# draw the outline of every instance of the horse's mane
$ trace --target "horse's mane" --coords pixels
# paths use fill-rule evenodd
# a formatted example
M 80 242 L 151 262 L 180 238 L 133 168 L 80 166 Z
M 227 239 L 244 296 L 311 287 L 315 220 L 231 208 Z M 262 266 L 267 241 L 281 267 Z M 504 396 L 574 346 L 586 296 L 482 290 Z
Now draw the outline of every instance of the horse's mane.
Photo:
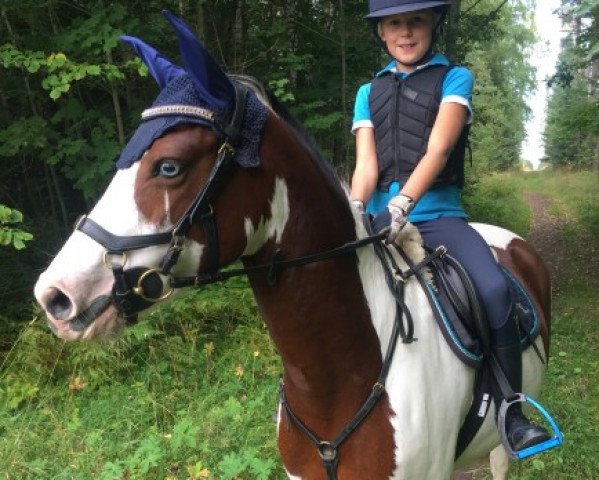
M 272 91 L 264 87 L 262 83 L 254 77 L 243 75 L 230 75 L 233 79 L 242 83 L 249 87 L 255 92 L 259 99 L 266 103 L 277 115 L 281 119 L 288 125 L 295 134 L 297 138 L 306 149 L 319 167 L 330 185 L 344 199 L 347 197 L 340 180 L 332 165 L 323 157 L 312 135 L 306 129 L 277 98 Z
M 324 158 L 317 145 L 313 137 L 306 129 L 303 124 L 294 117 L 289 111 L 276 97 L 271 91 L 267 90 L 268 99 L 274 112 L 287 124 L 296 135 L 298 139 L 308 151 L 318 165 L 332 187 L 336 189 L 343 198 L 347 198 L 347 195 L 342 186 L 341 181 L 331 163 Z

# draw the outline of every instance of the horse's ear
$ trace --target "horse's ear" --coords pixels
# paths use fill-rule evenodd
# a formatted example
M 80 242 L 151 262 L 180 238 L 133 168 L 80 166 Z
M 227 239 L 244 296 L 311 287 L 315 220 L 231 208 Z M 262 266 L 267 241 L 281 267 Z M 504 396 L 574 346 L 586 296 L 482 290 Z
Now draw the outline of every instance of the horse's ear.
M 120 37 L 120 40 L 132 47 L 148 68 L 151 75 L 162 89 L 174 78 L 178 77 L 186 73 L 184 69 L 174 64 L 155 49 L 138 38 L 124 35 Z
M 162 12 L 174 28 L 178 38 L 180 51 L 188 73 L 198 94 L 216 109 L 222 111 L 230 107 L 234 103 L 235 93 L 233 85 L 216 61 L 198 39 L 186 23 L 168 10 Z

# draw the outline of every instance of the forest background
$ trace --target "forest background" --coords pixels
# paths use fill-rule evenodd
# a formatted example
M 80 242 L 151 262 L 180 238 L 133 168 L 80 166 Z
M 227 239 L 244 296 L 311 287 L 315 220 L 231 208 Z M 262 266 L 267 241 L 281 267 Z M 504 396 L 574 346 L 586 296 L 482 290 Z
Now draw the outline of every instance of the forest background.
M 372 31 L 363 17 L 367 6 L 364 0 L 274 1 L 259 0 L 100 1 L 0 1 L 0 7 L 0 246 L 22 249 L 28 241 L 29 248 L 15 256 L 14 248 L 0 248 L 0 300 L 5 315 L 19 310 L 29 297 L 33 278 L 61 244 L 78 214 L 89 210 L 114 171 L 114 159 L 138 123 L 141 110 L 150 104 L 158 90 L 139 60 L 117 38 L 124 33 L 148 40 L 169 57 L 177 59 L 176 42 L 160 11 L 166 7 L 185 17 L 228 71 L 256 76 L 286 103 L 311 132 L 325 155 L 346 179 L 354 163 L 353 136 L 349 133 L 355 91 L 389 60 L 372 41 Z M 525 122 L 530 113 L 525 98 L 535 87 L 534 71 L 526 59 L 535 40 L 533 0 L 455 0 L 440 47 L 455 63 L 467 65 L 475 74 L 475 119 L 471 139 L 473 161 L 467 172 L 471 190 L 482 175 L 519 166 Z M 597 0 L 564 0 L 560 13 L 569 31 L 554 78 L 548 79 L 554 87 L 549 107 L 546 134 L 547 160 L 550 164 L 599 168 L 598 106 L 596 97 L 598 66 Z
M 28 322 L 37 315 L 31 294 L 33 283 L 66 238 L 77 215 L 89 210 L 111 178 L 118 153 L 138 124 L 140 112 L 157 96 L 157 88 L 138 59 L 117 40 L 120 34 L 135 35 L 147 41 L 171 58 L 178 60 L 176 40 L 160 11 L 166 7 L 186 18 L 228 72 L 252 74 L 270 88 L 310 130 L 324 154 L 336 167 L 341 178 L 347 179 L 354 162 L 353 138 L 349 132 L 355 91 L 388 61 L 375 44 L 365 19 L 366 0 L 166 0 L 128 1 L 0 0 L 0 359 L 3 367 L 0 397 L 8 423 L 31 412 L 22 409 L 39 400 L 46 385 L 40 385 L 40 378 L 55 386 L 66 377 L 69 394 L 94 388 L 102 394 L 102 381 L 126 373 L 135 377 L 134 388 L 146 391 L 152 384 L 156 398 L 168 397 L 189 370 L 197 367 L 184 341 L 201 357 L 201 368 L 209 381 L 216 376 L 213 338 L 233 332 L 230 342 L 242 341 L 231 325 L 235 319 L 257 316 L 244 282 L 198 297 L 190 296 L 171 307 L 190 322 L 168 327 L 162 324 L 168 313 L 158 313 L 154 320 L 131 330 L 124 342 L 103 351 L 89 347 L 66 347 L 41 328 L 27 329 Z M 520 151 L 529 112 L 525 98 L 535 87 L 535 74 L 527 59 L 536 37 L 532 16 L 535 0 L 455 0 L 440 47 L 455 63 L 467 65 L 476 77 L 474 96 L 475 118 L 471 136 L 472 162 L 467 167 L 467 199 L 474 212 L 485 211 L 494 222 L 513 228 L 513 212 L 499 211 L 503 185 L 491 191 L 479 181 L 493 173 L 531 167 L 521 163 Z M 599 0 L 563 0 L 559 13 L 567 30 L 555 75 L 547 79 L 551 88 L 545 134 L 546 157 L 542 166 L 595 172 L 599 170 L 599 27 Z M 154 418 L 138 419 L 135 425 L 150 424 L 155 429 L 141 434 L 131 427 L 130 456 L 118 463 L 103 443 L 104 456 L 85 468 L 103 478 L 120 478 L 127 473 L 145 478 L 157 468 L 151 453 L 160 456 L 155 439 L 164 428 L 174 435 L 171 454 L 204 447 L 196 444 L 197 428 L 192 422 L 153 399 Z M 274 463 L 250 449 L 245 457 L 232 458 L 231 465 L 190 457 L 185 475 L 196 479 L 209 470 L 230 471 L 277 471 Z M 250 336 L 252 389 L 276 375 L 278 366 L 266 336 Z M 252 406 L 241 405 L 228 384 L 223 391 L 228 402 L 205 418 L 208 423 L 234 419 Z M 152 337 L 163 339 L 145 348 L 166 349 L 167 361 L 158 361 L 151 372 L 141 373 L 149 361 L 139 358 L 149 352 L 138 345 Z M 99 447 L 104 438 L 101 433 L 69 446 L 69 454 Z M 34 455 L 28 460 L 15 460 L 14 471 L 34 473 L 45 470 Z M 76 434 L 82 425 L 77 407 L 57 430 Z M 40 406 L 28 425 L 55 414 Z M 267 427 L 233 422 L 240 433 Z M 257 402 L 275 393 L 270 383 L 258 395 Z M 248 379 L 248 365 L 234 374 Z M 105 406 L 108 411 L 115 402 L 111 395 Z M 46 389 L 45 402 L 54 397 Z M 105 365 L 118 360 L 119 367 Z M 227 357 L 222 362 L 238 363 Z

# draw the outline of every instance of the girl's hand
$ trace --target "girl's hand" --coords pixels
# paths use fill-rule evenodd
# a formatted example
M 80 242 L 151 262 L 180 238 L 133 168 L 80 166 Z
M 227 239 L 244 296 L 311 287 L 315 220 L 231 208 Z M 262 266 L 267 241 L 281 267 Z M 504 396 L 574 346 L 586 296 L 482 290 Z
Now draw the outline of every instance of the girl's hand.
M 391 220 L 390 229 L 386 241 L 387 244 L 394 242 L 402 229 L 406 225 L 408 216 L 414 206 L 414 201 L 407 195 L 400 194 L 392 198 L 387 207 L 391 215 Z

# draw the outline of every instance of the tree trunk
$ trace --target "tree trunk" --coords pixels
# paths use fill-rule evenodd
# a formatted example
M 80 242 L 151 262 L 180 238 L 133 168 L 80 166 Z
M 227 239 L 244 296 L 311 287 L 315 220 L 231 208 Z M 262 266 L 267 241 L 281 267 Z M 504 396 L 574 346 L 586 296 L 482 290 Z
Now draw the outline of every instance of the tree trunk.
M 447 21 L 444 41 L 445 45 L 445 54 L 450 58 L 454 57 L 455 52 L 454 50 L 457 27 L 459 21 L 461 4 L 461 0 L 454 0 L 451 5 L 449 11 L 447 15 Z
M 123 120 L 121 106 L 118 91 L 115 82 L 111 80 L 110 83 L 111 93 L 115 115 L 120 146 L 123 147 L 125 144 L 125 136 Z M 113 61 L 112 52 L 108 51 L 106 54 L 107 62 L 108 64 L 112 65 Z
M 48 197 L 49 202 L 48 201 L 45 203 L 49 203 L 50 210 L 50 218 L 58 218 L 59 214 L 57 210 L 56 200 L 54 192 L 55 190 L 51 172 L 48 164 L 44 164 L 44 178 L 46 185 L 46 190 Z M 53 238 L 58 238 L 61 233 L 58 223 L 52 222 L 54 229 Z M 48 215 L 48 212 L 45 212 L 46 216 Z M 64 223 L 64 216 L 63 221 Z
M 348 137 L 347 132 L 348 128 L 347 119 L 347 109 L 346 100 L 347 94 L 346 90 L 347 78 L 346 49 L 346 32 L 345 19 L 344 0 L 339 0 L 339 10 L 338 14 L 339 22 L 340 49 L 341 57 L 341 112 L 342 116 L 341 123 L 342 127 L 340 156 L 338 165 L 344 165 L 347 157 L 348 141 Z
M 204 41 L 206 34 L 205 24 L 204 3 L 205 0 L 198 0 L 197 4 L 196 23 L 196 31 L 200 39 Z
M 60 209 L 61 217 L 63 225 L 64 231 L 66 233 L 70 231 L 68 219 L 68 215 L 66 207 L 66 203 L 63 197 L 58 178 L 54 166 L 50 165 L 48 166 L 51 178 L 55 193 Z
M 245 69 L 244 63 L 245 29 L 245 0 L 240 0 L 237 4 L 235 11 L 235 17 L 233 27 L 233 57 L 231 66 L 234 73 L 243 73 Z

